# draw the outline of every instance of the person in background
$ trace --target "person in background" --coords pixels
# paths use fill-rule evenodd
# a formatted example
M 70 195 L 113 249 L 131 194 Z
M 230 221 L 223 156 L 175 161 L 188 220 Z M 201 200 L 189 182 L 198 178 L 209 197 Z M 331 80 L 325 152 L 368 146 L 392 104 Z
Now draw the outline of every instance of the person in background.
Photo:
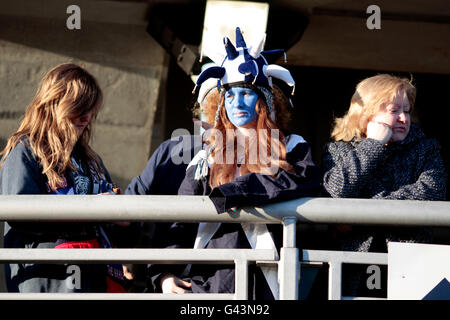
M 344 116 L 336 119 L 331 136 L 335 141 L 325 145 L 322 161 L 323 171 L 323 188 L 326 195 L 337 198 L 359 198 L 405 200 L 445 200 L 446 190 L 446 174 L 438 141 L 426 137 L 418 125 L 411 122 L 411 113 L 414 108 L 416 89 L 409 80 L 386 74 L 381 74 L 365 79 L 358 84 L 351 100 L 350 107 Z M 338 241 L 338 250 L 387 252 L 387 241 L 432 242 L 432 236 L 429 228 L 386 228 L 346 226 L 340 225 L 334 230 Z
M 3 156 L 0 163 L 0 193 L 4 195 L 38 194 L 67 195 L 110 194 L 120 193 L 119 188 L 112 183 L 110 176 L 100 157 L 89 145 L 93 124 L 102 105 L 102 92 L 95 78 L 82 68 L 74 64 L 67 63 L 56 66 L 47 73 L 42 80 L 35 96 L 26 110 L 25 116 L 17 131 L 10 137 L 5 148 L 1 153 Z M 126 292 L 121 265 L 27 264 L 10 264 L 5 267 L 8 292 Z M 107 234 L 112 228 L 109 224 L 74 222 L 18 222 L 10 221 L 5 223 L 4 247 L 9 248 L 111 248 L 111 242 Z
M 128 195 L 177 195 L 179 187 L 185 176 L 186 168 L 196 153 L 195 148 L 201 149 L 202 141 L 201 135 L 182 135 L 167 140 L 160 144 L 151 156 L 141 174 L 133 178 L 124 193 Z M 200 119 L 194 118 L 193 120 L 195 125 L 209 127 L 208 124 L 212 120 L 206 118 L 205 108 L 210 108 L 211 104 L 209 102 L 212 96 L 217 95 L 217 81 L 210 79 L 202 84 L 193 110 L 195 115 Z
M 272 202 L 317 195 L 320 191 L 320 171 L 312 161 L 309 144 L 299 135 L 285 135 L 284 129 L 289 116 L 290 100 L 272 84 L 272 77 L 278 77 L 294 87 L 294 82 L 288 70 L 274 65 L 269 65 L 267 61 L 276 61 L 285 51 L 261 52 L 262 44 L 252 48 L 260 48 L 255 51 L 249 51 L 242 36 L 240 29 L 236 28 L 236 47 L 225 37 L 225 47 L 227 54 L 221 66 L 209 68 L 200 74 L 197 85 L 201 84 L 207 79 L 219 79 L 219 94 L 211 102 L 216 107 L 206 108 L 207 116 L 215 124 L 208 134 L 204 149 L 198 152 L 187 168 L 185 177 L 178 191 L 178 195 L 208 195 L 218 213 L 237 211 L 243 206 L 260 206 Z M 167 248 L 260 248 L 273 249 L 277 255 L 281 242 L 281 226 L 248 223 L 236 224 L 204 223 L 173 223 L 167 235 Z M 149 274 L 156 290 L 165 293 L 234 293 L 235 270 L 232 266 L 200 265 L 189 265 L 181 269 L 177 266 L 150 265 Z M 249 299 L 278 299 L 279 291 L 276 270 L 272 266 L 252 268 L 249 277 Z
M 141 174 L 133 178 L 125 190 L 125 194 L 130 195 L 177 195 L 179 187 L 185 176 L 187 166 L 194 156 L 196 152 L 201 149 L 202 143 L 202 135 L 180 135 L 167 140 L 160 144 L 151 156 Z M 139 235 L 134 244 L 135 247 L 159 248 L 165 247 L 165 238 L 171 222 L 159 222 L 157 223 L 140 223 L 138 233 Z M 211 97 L 217 94 L 217 81 L 210 79 L 209 81 L 205 81 L 202 85 L 197 96 L 197 100 L 193 107 L 194 115 L 198 117 L 193 119 L 195 126 L 209 128 L 208 120 L 204 111 L 205 106 L 210 105 L 209 101 Z M 127 265 L 128 273 L 128 278 L 136 284 L 132 290 L 138 291 L 153 292 L 154 290 L 152 285 L 143 285 L 147 280 L 146 266 L 140 265 Z

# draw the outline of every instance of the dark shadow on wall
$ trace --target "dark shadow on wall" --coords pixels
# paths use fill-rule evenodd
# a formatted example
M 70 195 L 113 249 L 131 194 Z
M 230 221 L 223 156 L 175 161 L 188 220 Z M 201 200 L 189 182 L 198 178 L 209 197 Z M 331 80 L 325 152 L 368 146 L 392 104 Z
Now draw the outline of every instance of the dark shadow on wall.
M 0 150 L 3 150 L 5 148 L 7 141 L 6 139 L 0 137 Z
M 81 29 L 75 30 L 69 30 L 65 24 L 69 16 L 66 12 L 67 2 L 50 1 L 48 5 L 52 7 L 53 16 L 35 16 L 25 10 L 32 10 L 33 6 L 24 9 L 23 15 L 7 15 L 0 13 L 0 39 L 57 54 L 107 66 L 138 74 L 148 75 L 148 71 L 142 69 L 152 67 L 152 63 L 160 64 L 160 62 L 152 59 L 152 52 L 148 51 L 161 48 L 146 31 L 147 26 L 144 22 L 150 20 L 153 15 L 162 18 L 168 17 L 163 22 L 173 29 L 183 42 L 196 46 L 200 45 L 203 22 L 205 2 L 201 0 L 196 0 L 186 4 L 149 4 L 146 10 L 142 15 L 146 21 L 115 22 L 118 9 L 113 5 L 104 4 L 92 5 L 82 8 Z M 83 16 L 95 17 L 97 13 L 87 11 L 103 11 L 103 20 L 95 21 L 83 19 Z M 130 13 L 135 14 L 134 10 L 131 6 Z M 107 22 L 110 16 L 112 22 Z M 128 58 L 132 53 L 132 59 Z

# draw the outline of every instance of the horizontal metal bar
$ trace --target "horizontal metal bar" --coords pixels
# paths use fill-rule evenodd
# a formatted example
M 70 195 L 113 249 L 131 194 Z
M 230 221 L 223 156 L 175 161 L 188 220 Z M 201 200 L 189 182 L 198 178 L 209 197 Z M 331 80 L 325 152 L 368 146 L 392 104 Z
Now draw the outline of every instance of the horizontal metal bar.
M 313 262 L 335 262 L 339 263 L 360 264 L 379 264 L 388 265 L 388 253 L 361 252 L 339 251 L 313 250 L 302 250 L 302 263 Z
M 259 249 L 0 249 L 0 262 L 31 262 L 36 263 L 75 262 L 104 263 L 132 263 L 136 264 L 143 263 L 174 264 L 198 263 L 207 264 L 234 264 L 234 260 L 246 260 L 250 261 L 267 260 L 275 260 L 275 254 L 273 250 Z
M 105 196 L 95 195 L 69 195 L 62 197 L 51 195 L 0 195 L 0 220 L 9 221 L 137 221 L 226 222 L 281 223 L 283 218 L 292 217 L 301 223 L 321 223 L 411 225 L 432 226 L 450 226 L 450 202 L 442 201 L 429 201 L 362 199 L 306 198 L 301 198 L 289 201 L 270 204 L 262 207 L 249 207 L 243 208 L 234 213 L 217 214 L 215 207 L 209 198 L 205 196 L 158 196 L 136 195 Z
M 145 293 L 0 293 L 0 300 L 230 300 L 235 299 L 235 294 L 194 294 L 190 293 L 184 294 L 167 294 Z

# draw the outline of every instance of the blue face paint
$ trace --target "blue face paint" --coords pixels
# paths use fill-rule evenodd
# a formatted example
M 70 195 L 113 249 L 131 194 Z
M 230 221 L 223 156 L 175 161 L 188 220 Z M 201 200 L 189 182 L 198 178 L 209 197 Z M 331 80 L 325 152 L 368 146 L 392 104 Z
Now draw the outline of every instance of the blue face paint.
M 239 87 L 233 87 L 228 90 L 225 94 L 225 106 L 228 118 L 231 122 L 231 123 L 237 127 L 240 127 L 250 123 L 255 120 L 258 116 L 256 112 L 256 103 L 258 99 L 258 96 L 256 92 L 249 88 Z

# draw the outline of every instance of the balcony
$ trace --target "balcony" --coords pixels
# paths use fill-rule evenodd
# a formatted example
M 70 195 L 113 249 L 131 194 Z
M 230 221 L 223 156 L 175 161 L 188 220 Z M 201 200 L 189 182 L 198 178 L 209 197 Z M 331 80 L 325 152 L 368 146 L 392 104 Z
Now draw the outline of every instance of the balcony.
M 296 247 L 296 237 L 301 224 L 334 224 L 450 227 L 450 203 L 442 201 L 409 201 L 354 199 L 304 198 L 258 207 L 243 208 L 234 213 L 218 215 L 209 197 L 195 196 L 75 196 L 29 195 L 7 196 L 3 194 L 0 198 L 0 221 L 81 221 L 98 222 L 102 221 L 181 222 L 263 223 L 270 224 L 281 224 L 283 228 L 283 243 L 278 261 L 273 251 L 264 249 L 81 249 L 64 250 L 44 249 L 0 249 L 0 263 L 18 262 L 49 263 L 83 263 L 180 264 L 207 263 L 234 264 L 236 268 L 235 294 L 187 294 L 183 295 L 148 293 L 101 294 L 93 293 L 0 293 L 0 299 L 5 300 L 185 300 L 247 300 L 248 264 L 268 264 L 277 265 L 281 300 L 297 300 L 302 286 L 301 269 L 328 264 L 328 300 L 364 299 L 368 297 L 342 296 L 342 264 L 387 265 L 389 269 L 389 253 L 357 252 L 300 249 Z M 450 246 L 420 245 L 424 248 L 449 250 Z M 448 267 L 449 261 L 444 256 L 441 262 Z M 394 242 L 388 247 L 400 250 Z

